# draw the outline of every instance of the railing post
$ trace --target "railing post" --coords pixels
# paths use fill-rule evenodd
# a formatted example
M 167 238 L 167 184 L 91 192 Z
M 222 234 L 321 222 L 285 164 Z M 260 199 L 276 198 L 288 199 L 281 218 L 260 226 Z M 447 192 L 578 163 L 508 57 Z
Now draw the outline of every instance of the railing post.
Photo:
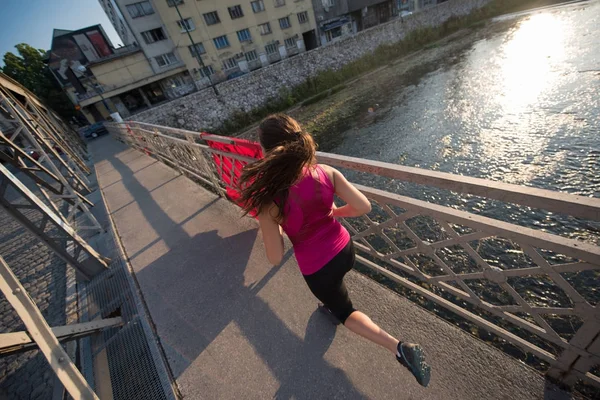
M 583 326 L 581 326 L 569 343 L 570 347 L 564 350 L 557 359 L 548 372 L 549 376 L 571 386 L 575 383 L 582 373 L 584 376 L 595 363 L 592 357 L 600 358 L 600 312 L 591 306 L 584 315 L 586 317 Z M 592 356 L 582 356 L 576 351 L 573 348 L 590 353 Z
M 226 195 L 222 188 L 218 177 L 212 167 L 212 160 L 209 161 L 201 150 L 195 146 L 194 147 L 195 142 L 193 136 L 189 134 L 186 134 L 186 140 L 191 144 L 190 147 L 194 153 L 198 166 L 204 170 L 208 176 L 218 194 L 225 199 Z
M 177 158 L 173 152 L 170 144 L 164 140 L 158 135 L 159 133 L 157 128 L 152 129 L 155 133 L 155 140 L 161 144 L 162 148 L 164 148 L 167 153 L 168 157 L 170 158 L 180 173 L 181 174 L 185 176 L 184 170 L 181 167 L 179 159 Z

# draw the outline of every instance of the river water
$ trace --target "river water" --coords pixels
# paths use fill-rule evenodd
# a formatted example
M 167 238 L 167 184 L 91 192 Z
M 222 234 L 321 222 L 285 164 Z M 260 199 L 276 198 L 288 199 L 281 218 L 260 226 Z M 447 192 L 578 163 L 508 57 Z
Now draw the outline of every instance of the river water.
M 334 153 L 576 194 L 586 196 L 600 197 L 600 2 L 594 1 L 500 18 L 439 45 L 433 46 L 349 87 L 325 101 L 301 110 L 296 116 L 315 134 L 321 150 Z M 450 192 L 426 188 L 361 173 L 346 171 L 352 181 L 522 225 L 593 243 L 600 243 L 600 224 L 524 207 L 517 207 L 472 196 L 459 196 Z M 572 304 L 567 296 L 549 280 L 542 277 L 530 277 L 511 282 L 528 302 L 546 306 L 567 306 Z M 491 241 L 474 244 L 490 264 L 503 268 L 530 266 L 531 262 L 513 242 Z M 600 299 L 600 276 L 596 271 L 565 276 L 595 305 Z M 476 283 L 471 287 L 487 300 L 497 304 L 511 304 L 511 300 L 497 287 Z M 455 253 L 442 255 L 464 272 L 471 261 Z M 412 259 L 433 275 L 444 272 L 425 261 Z M 550 262 L 563 262 L 566 258 L 548 253 Z M 570 321 L 571 334 L 578 322 Z

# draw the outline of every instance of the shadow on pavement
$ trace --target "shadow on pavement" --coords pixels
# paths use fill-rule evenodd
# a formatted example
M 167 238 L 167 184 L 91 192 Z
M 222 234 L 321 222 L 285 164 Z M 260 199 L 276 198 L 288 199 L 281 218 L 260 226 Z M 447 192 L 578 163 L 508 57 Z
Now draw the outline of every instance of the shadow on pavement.
M 258 236 L 258 229 L 251 229 L 222 238 L 216 230 L 209 230 L 190 237 L 181 225 L 210 207 L 218 200 L 200 206 L 192 215 L 180 223 L 175 223 L 138 180 L 125 162 L 111 154 L 106 159 L 119 173 L 125 187 L 136 200 L 138 208 L 169 250 L 136 273 L 137 278 L 157 329 L 163 347 L 175 379 L 185 374 L 202 375 L 201 381 L 209 385 L 221 384 L 236 385 L 235 381 L 224 381 L 219 375 L 218 369 L 232 368 L 243 376 L 244 368 L 253 368 L 258 362 L 242 358 L 238 346 L 249 344 L 257 355 L 280 385 L 276 397 L 280 399 L 349 398 L 356 399 L 365 397 L 348 378 L 345 372 L 326 361 L 324 355 L 333 341 L 337 328 L 317 311 L 309 318 L 304 339 L 293 333 L 258 293 L 278 273 L 280 265 L 253 282 L 247 271 L 252 251 Z M 219 346 L 221 365 L 216 365 L 214 369 L 193 363 L 211 346 Z M 232 324 L 241 332 L 243 338 L 231 337 Z M 151 247 L 154 242 L 135 252 L 139 254 Z M 283 263 L 293 254 L 289 250 Z

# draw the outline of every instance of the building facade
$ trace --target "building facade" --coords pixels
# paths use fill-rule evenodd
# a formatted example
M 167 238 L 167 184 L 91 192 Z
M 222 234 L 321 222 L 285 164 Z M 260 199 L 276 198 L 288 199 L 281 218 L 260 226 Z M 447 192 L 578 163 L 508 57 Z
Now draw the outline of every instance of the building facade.
M 131 45 L 136 41 L 124 17 L 119 8 L 113 0 L 98 0 L 101 6 L 105 12 L 107 16 L 125 46 Z
M 335 41 L 360 31 L 388 21 L 398 15 L 398 2 L 403 0 L 312 0 L 317 22 L 318 35 L 320 40 L 321 45 Z
M 154 72 L 158 74 L 177 65 L 181 66 L 185 65 L 174 41 L 169 35 L 161 16 L 157 11 L 157 7 L 150 1 L 126 0 L 109 0 L 115 1 L 121 12 L 136 42 L 149 61 Z
M 318 46 L 312 0 L 226 0 L 219 2 L 192 0 L 114 0 L 121 11 L 132 33 L 157 72 L 166 65 L 178 62 L 184 64 L 198 88 L 238 76 Z
M 183 96 L 196 90 L 193 80 L 182 61 L 169 57 L 171 62 L 157 68 L 156 59 L 149 58 L 137 43 L 115 49 L 99 24 L 75 31 L 55 30 L 47 62 L 52 73 L 76 108 L 80 110 L 90 123 L 106 120 L 117 112 L 123 117 L 127 117 L 136 112 L 142 111 L 167 101 Z
M 321 45 L 338 40 L 358 32 L 389 21 L 398 16 L 402 17 L 436 4 L 443 0 L 312 0 L 317 26 L 317 34 Z

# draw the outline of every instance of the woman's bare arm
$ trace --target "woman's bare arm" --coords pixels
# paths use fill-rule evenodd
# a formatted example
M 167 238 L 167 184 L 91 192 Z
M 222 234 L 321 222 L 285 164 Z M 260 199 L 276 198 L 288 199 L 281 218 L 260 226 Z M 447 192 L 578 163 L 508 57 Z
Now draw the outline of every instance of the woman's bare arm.
M 282 230 L 280 225 L 275 221 L 274 216 L 276 216 L 278 212 L 277 206 L 274 204 L 269 207 L 264 209 L 258 216 L 259 222 L 263 237 L 267 257 L 270 263 L 277 266 L 281 261 L 283 257 L 284 247 Z
M 347 181 L 343 174 L 334 168 L 327 166 L 323 167 L 330 177 L 334 186 L 335 194 L 341 198 L 346 204 L 340 207 L 333 207 L 332 212 L 333 217 L 357 217 L 365 214 L 371 211 L 371 205 L 368 199 L 353 185 Z

